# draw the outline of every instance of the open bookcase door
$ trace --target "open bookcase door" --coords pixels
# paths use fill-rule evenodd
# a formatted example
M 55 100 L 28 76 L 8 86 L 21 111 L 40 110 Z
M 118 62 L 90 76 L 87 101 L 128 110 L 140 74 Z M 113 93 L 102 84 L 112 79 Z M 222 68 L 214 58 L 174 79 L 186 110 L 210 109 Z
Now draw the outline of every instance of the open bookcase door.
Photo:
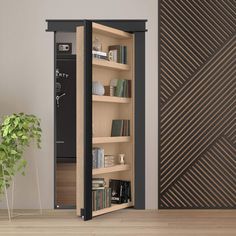
M 92 149 L 92 21 L 84 21 L 84 25 L 77 27 L 76 32 L 76 55 L 77 59 L 76 64 L 76 131 L 77 140 L 76 149 L 77 160 L 76 173 L 76 203 L 77 215 L 82 217 L 84 220 L 88 220 L 92 218 Z
M 77 215 L 81 216 L 84 220 L 88 220 L 95 216 L 129 207 L 134 206 L 134 104 L 134 82 L 134 35 L 120 30 L 85 20 L 83 26 L 79 26 L 76 31 L 77 75 L 77 80 L 76 84 L 77 92 L 77 98 L 76 102 L 77 112 L 77 121 L 76 125 L 77 133 L 77 175 L 76 179 L 77 185 Z M 99 81 L 106 87 L 114 77 L 126 82 L 126 93 L 121 96 L 109 95 L 107 94 L 103 96 L 92 95 L 92 81 Z M 105 168 L 105 164 L 99 168 L 93 169 L 93 160 L 92 156 L 93 145 L 97 148 L 103 149 L 103 153 L 113 154 L 113 157 L 120 155 L 125 155 L 125 163 L 117 162 L 111 166 Z M 107 60 L 92 57 L 92 41 L 98 38 L 102 42 L 102 51 L 108 51 L 111 45 L 122 47 L 123 53 L 119 60 Z M 111 203 L 111 192 L 110 183 L 118 181 L 120 184 L 126 184 L 127 190 L 125 193 L 128 197 L 123 201 Z M 127 121 L 125 128 L 121 129 L 126 131 L 120 135 L 111 135 L 114 120 Z M 96 190 L 92 190 L 92 183 L 93 178 L 104 179 L 104 192 L 100 195 L 95 195 Z

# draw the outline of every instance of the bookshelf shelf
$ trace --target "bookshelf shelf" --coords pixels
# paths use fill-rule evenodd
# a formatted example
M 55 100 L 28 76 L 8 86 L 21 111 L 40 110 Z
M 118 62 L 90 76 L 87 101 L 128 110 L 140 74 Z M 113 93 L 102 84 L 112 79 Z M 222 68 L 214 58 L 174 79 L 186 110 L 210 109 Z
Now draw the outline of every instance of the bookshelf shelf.
M 130 70 L 130 66 L 126 64 L 118 63 L 106 60 L 93 58 L 93 62 L 92 62 L 94 66 L 106 68 L 114 70 L 118 70 L 125 71 Z
M 93 99 L 94 102 L 103 102 L 116 103 L 120 103 L 124 104 L 129 103 L 131 102 L 131 98 L 118 97 L 112 96 L 105 96 L 93 95 L 92 99 Z
M 116 29 L 102 25 L 95 23 L 93 23 L 93 32 L 96 33 L 105 35 L 111 37 L 119 39 L 128 39 L 132 37 L 132 35 L 126 32 Z
M 97 211 L 93 211 L 93 216 L 96 216 L 111 212 L 122 209 L 127 208 L 133 206 L 132 201 L 131 203 L 115 204 L 114 203 L 111 207 L 102 209 Z
M 93 141 L 93 144 L 98 144 L 111 143 L 115 143 L 130 142 L 131 138 L 128 136 L 120 136 L 118 137 L 94 137 L 92 141 Z
M 102 174 L 115 172 L 124 171 L 130 170 L 130 165 L 126 164 L 123 165 L 119 164 L 121 165 L 116 165 L 111 167 L 101 168 L 93 169 L 92 173 L 93 175 L 97 175 Z

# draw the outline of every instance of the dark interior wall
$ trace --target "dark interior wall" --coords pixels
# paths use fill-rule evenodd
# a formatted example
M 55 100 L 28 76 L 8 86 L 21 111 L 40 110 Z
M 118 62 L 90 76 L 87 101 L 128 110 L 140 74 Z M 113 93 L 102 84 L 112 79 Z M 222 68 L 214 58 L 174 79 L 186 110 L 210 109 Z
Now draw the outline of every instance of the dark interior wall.
M 159 5 L 159 128 L 159 209 L 216 208 L 236 208 L 236 101 L 236 0 L 231 0 L 222 1 L 218 0 L 205 1 L 195 0 L 191 1 L 187 0 L 182 1 L 162 0 Z

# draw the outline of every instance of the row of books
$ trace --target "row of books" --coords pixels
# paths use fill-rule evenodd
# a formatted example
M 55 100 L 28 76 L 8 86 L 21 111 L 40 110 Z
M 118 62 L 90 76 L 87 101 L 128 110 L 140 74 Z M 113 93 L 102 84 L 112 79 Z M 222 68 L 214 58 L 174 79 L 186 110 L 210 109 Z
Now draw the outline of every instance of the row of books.
M 113 61 L 118 63 L 127 64 L 127 47 L 122 45 L 112 45 L 108 47 L 109 53 L 109 60 Z
M 109 181 L 109 187 L 105 187 L 105 183 L 104 178 L 96 178 L 92 180 L 94 181 L 93 182 L 92 201 L 93 211 L 96 211 L 101 209 L 106 208 L 111 206 L 111 202 L 113 204 L 118 204 L 127 203 L 131 202 L 131 186 L 130 181 L 123 180 L 111 179 Z M 94 183 L 96 186 L 99 185 L 100 187 L 94 187 Z
M 101 168 L 114 166 L 116 163 L 116 159 L 114 155 L 104 155 L 104 149 L 99 147 L 94 147 L 92 150 L 93 166 L 93 168 Z
M 111 189 L 106 187 L 107 188 L 95 190 L 92 191 L 92 205 L 93 211 L 96 211 L 101 209 L 106 208 L 111 206 Z
M 126 97 L 128 98 L 131 97 L 131 80 L 123 79 L 112 79 L 109 86 L 105 86 L 105 95 L 109 96 Z
M 95 58 L 107 60 L 113 61 L 118 63 L 127 64 L 127 47 L 122 45 L 112 45 L 108 47 L 108 53 L 106 52 L 94 50 L 92 50 L 92 56 Z
M 117 119 L 119 120 L 112 120 L 112 126 L 111 135 L 112 137 L 119 136 L 130 136 L 130 120 L 125 120 L 121 119 L 123 120 Z

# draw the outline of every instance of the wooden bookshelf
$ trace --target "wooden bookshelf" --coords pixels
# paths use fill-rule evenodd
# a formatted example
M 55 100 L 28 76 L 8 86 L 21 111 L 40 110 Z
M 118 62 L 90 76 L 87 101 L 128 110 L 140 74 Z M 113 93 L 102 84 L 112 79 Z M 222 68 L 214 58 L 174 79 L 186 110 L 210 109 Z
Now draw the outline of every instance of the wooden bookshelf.
M 124 104 L 129 103 L 131 102 L 131 98 L 118 97 L 112 96 L 105 96 L 93 95 L 92 98 L 94 102 L 104 102 L 115 103 L 119 103 Z
M 133 52 L 134 48 L 134 37 L 130 34 L 119 30 L 104 26 L 95 23 L 93 26 L 93 38 L 98 38 L 102 45 L 103 51 L 108 52 L 109 46 L 114 45 L 123 45 L 127 47 L 127 64 L 118 63 L 106 60 L 93 58 L 93 81 L 99 81 L 104 85 L 109 85 L 112 78 L 113 79 L 127 79 L 131 80 L 131 98 L 92 95 L 93 104 L 92 102 L 93 112 L 93 137 L 92 141 L 95 146 L 104 148 L 105 153 L 125 153 L 125 162 L 130 164 L 116 165 L 112 167 L 93 169 L 92 172 L 93 176 L 98 176 L 105 179 L 105 183 L 109 183 L 109 179 L 118 179 L 131 181 L 131 196 L 134 200 L 134 163 L 135 159 L 134 154 L 134 141 L 132 137 L 134 136 L 134 96 L 135 98 L 134 89 L 135 84 L 134 71 L 134 56 Z M 112 127 L 112 120 L 116 120 L 118 119 L 126 119 L 130 120 L 130 136 L 109 137 Z M 93 216 L 97 216 L 103 214 L 133 206 L 133 201 L 132 203 L 118 204 L 113 204 L 111 207 L 102 209 L 97 211 L 93 211 Z
M 111 167 L 101 168 L 93 169 L 92 174 L 95 175 L 110 173 L 114 172 L 125 171 L 130 170 L 130 165 L 126 164 L 119 164 L 121 165 L 116 165 Z
M 114 70 L 118 70 L 125 71 L 130 70 L 130 66 L 126 64 L 119 63 L 106 60 L 102 59 L 99 59 L 93 58 L 93 61 L 92 62 L 94 66 L 101 67 Z
M 128 136 L 120 136 L 118 137 L 93 137 L 93 144 L 97 144 L 112 143 L 119 143 L 130 142 L 131 138 Z
M 112 204 L 112 206 L 110 207 L 95 211 L 93 211 L 93 216 L 97 216 L 103 214 L 111 212 L 118 210 L 124 209 L 129 207 L 133 206 L 132 202 L 130 203 L 116 204 Z
M 97 216 L 103 214 L 133 206 L 135 199 L 134 192 L 134 163 L 135 159 L 134 152 L 134 120 L 135 96 L 134 89 L 135 85 L 134 68 L 134 35 L 126 32 L 111 28 L 106 26 L 93 23 L 92 40 L 98 39 L 102 46 L 102 51 L 108 52 L 111 45 L 121 45 L 126 47 L 127 64 L 118 63 L 102 59 L 92 58 L 92 81 L 98 81 L 105 86 L 109 85 L 112 79 L 127 80 L 131 81 L 129 91 L 132 97 L 130 98 L 110 96 L 102 96 L 92 95 L 92 123 L 89 123 L 84 120 L 85 116 L 83 115 L 85 110 L 84 101 L 85 93 L 84 88 L 85 84 L 84 49 L 84 29 L 82 26 L 77 28 L 77 68 L 78 66 L 77 75 L 77 138 L 77 168 L 78 172 L 77 179 L 77 214 L 80 215 L 80 209 L 84 207 L 84 188 L 86 191 L 84 169 L 87 158 L 91 158 L 91 153 L 84 149 L 85 145 L 85 140 L 80 137 L 84 137 L 85 128 L 92 128 L 93 136 L 92 141 L 93 147 L 98 147 L 103 148 L 105 154 L 125 154 L 125 165 L 116 165 L 111 167 L 94 169 L 92 171 L 93 176 L 97 176 L 104 179 L 106 184 L 107 189 L 111 179 L 130 181 L 131 193 L 131 197 L 134 201 L 129 203 L 119 204 L 114 204 L 110 207 L 102 209 L 97 211 L 93 211 L 93 216 Z M 129 120 L 130 132 L 123 132 L 128 126 L 124 125 L 121 133 L 130 134 L 130 136 L 121 136 L 111 137 L 112 125 L 113 120 Z M 124 59 L 120 52 L 120 55 Z

